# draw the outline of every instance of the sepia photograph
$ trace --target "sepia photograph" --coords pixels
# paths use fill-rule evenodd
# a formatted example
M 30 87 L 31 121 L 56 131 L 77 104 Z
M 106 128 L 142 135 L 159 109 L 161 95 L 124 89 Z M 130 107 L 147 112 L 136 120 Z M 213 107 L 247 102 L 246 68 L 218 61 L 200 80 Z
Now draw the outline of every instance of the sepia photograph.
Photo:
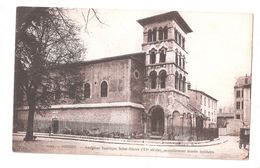
M 14 79 L 12 147 L 14 152 L 27 153 L 75 154 L 92 155 L 135 156 L 236 160 L 248 160 L 250 152 L 251 87 L 252 77 L 253 13 L 194 12 L 184 11 L 143 10 L 43 7 L 31 7 L 21 6 L 16 8 L 15 47 L 14 64 Z

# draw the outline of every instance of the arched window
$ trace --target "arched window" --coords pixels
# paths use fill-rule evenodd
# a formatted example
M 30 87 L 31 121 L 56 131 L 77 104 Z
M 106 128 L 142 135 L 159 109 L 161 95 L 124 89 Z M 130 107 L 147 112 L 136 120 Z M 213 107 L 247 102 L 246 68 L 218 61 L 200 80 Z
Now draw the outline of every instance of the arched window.
M 176 42 L 178 43 L 178 33 L 177 29 L 174 29 L 174 37 Z
M 177 66 L 178 64 L 179 60 L 178 62 L 179 59 L 178 56 L 178 52 L 176 50 L 175 55 L 175 62 Z
M 175 89 L 178 89 L 179 87 L 178 88 L 179 84 L 179 75 L 177 71 L 175 73 Z
M 168 27 L 166 25 L 163 30 L 164 38 L 164 40 L 168 39 Z
M 167 49 L 163 48 L 161 49 L 160 50 L 160 62 L 165 62 L 166 60 L 166 50 Z
M 90 84 L 88 83 L 87 83 L 84 85 L 84 97 L 86 98 L 90 98 L 90 90 L 91 92 L 90 88 Z
M 182 67 L 182 56 L 180 52 L 179 59 L 179 66 Z
M 183 69 L 185 69 L 185 56 L 183 54 Z
M 181 39 L 182 37 L 180 33 L 178 33 L 178 43 L 181 47 Z
M 163 70 L 162 71 L 161 70 L 159 74 L 160 84 L 160 88 L 165 88 L 166 86 L 166 72 L 167 71 Z
M 157 75 L 156 71 L 152 71 L 149 76 L 150 76 L 151 88 L 151 89 L 155 89 L 156 87 L 156 85 L 157 81 L 156 83 Z
M 163 28 L 161 26 L 159 29 L 159 40 L 163 40 L 164 39 L 163 34 L 164 36 Z
M 179 90 L 182 91 L 182 75 L 180 73 L 179 78 Z
M 186 79 L 184 75 L 183 79 L 182 83 L 183 81 L 182 87 L 182 91 L 185 92 L 186 92 Z
M 150 52 L 150 64 L 155 64 L 156 62 L 156 50 L 154 49 L 153 48 Z
M 153 41 L 156 41 L 157 37 L 157 28 L 154 28 L 152 33 L 153 35 Z
M 148 42 L 152 42 L 152 30 L 150 30 L 152 29 L 148 30 Z
M 182 37 L 182 48 L 185 49 L 185 39 L 186 38 Z
M 101 97 L 107 97 L 108 93 L 108 85 L 106 81 L 103 81 L 101 84 Z

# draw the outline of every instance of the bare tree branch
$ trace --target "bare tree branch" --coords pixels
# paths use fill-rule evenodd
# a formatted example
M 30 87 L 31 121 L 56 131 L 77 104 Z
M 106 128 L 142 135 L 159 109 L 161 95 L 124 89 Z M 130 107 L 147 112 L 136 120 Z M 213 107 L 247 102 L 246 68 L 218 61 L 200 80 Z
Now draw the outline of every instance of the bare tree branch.
M 98 23 L 104 24 L 105 24 L 105 23 L 101 21 L 97 14 L 96 10 L 92 8 L 90 9 L 93 11 L 95 18 L 100 22 Z

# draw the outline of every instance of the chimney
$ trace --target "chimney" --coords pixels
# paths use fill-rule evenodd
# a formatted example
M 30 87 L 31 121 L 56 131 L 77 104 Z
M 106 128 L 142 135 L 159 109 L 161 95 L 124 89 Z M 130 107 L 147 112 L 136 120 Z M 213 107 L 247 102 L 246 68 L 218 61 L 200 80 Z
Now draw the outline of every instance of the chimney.
M 248 77 L 246 73 L 245 78 L 245 84 L 248 84 Z

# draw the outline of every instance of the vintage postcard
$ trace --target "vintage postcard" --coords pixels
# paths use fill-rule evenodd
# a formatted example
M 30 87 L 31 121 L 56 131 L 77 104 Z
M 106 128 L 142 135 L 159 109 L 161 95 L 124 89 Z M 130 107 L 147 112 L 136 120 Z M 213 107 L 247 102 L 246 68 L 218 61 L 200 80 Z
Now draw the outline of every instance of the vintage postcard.
M 14 102 L 13 125 L 13 151 L 18 152 L 105 155 L 146 156 L 241 160 L 249 158 L 251 95 L 251 82 L 252 76 L 251 69 L 253 22 L 253 15 L 242 13 L 211 13 L 175 11 L 119 10 L 97 9 L 90 8 L 84 9 L 45 7 L 17 7 L 16 20 Z

